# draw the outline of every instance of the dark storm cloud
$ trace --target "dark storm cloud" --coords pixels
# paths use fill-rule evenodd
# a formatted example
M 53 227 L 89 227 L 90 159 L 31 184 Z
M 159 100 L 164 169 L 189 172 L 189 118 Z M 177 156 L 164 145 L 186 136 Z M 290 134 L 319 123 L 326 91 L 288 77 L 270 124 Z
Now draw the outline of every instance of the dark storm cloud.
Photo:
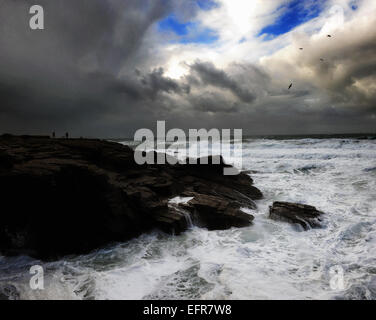
M 341 43 L 346 43 L 344 38 L 349 35 L 339 34 L 337 40 L 340 44 L 332 47 L 330 52 L 324 52 L 327 57 L 324 63 L 315 66 L 311 64 L 311 68 L 316 72 L 317 77 L 325 80 L 326 87 L 332 95 L 334 102 L 340 102 L 368 106 L 372 108 L 376 108 L 376 96 L 374 91 L 372 95 L 370 91 L 372 85 L 376 80 L 376 30 L 371 29 L 364 35 L 358 35 L 359 39 L 353 44 L 348 46 L 341 45 Z
M 216 113 L 222 114 L 235 113 L 239 112 L 239 104 L 226 98 L 223 94 L 210 92 L 205 92 L 199 95 L 194 95 L 190 97 L 190 104 L 194 110 L 207 113 Z
M 144 74 L 136 68 L 133 76 L 129 74 L 126 78 L 116 79 L 111 74 L 106 74 L 94 73 L 90 75 L 92 79 L 94 79 L 106 87 L 107 94 L 120 95 L 124 95 L 133 100 L 142 101 L 153 100 L 160 94 L 166 93 L 169 94 L 174 93 L 183 95 L 184 93 L 188 94 L 190 90 L 190 86 L 165 76 L 163 68 L 157 68 L 146 74 Z
M 123 1 L 83 0 L 75 1 L 57 0 L 51 1 L 41 0 L 37 3 L 43 6 L 45 13 L 45 30 L 33 31 L 29 28 L 29 16 L 30 1 L 0 0 L 0 101 L 0 125 L 3 130 L 19 132 L 30 130 L 50 131 L 55 128 L 62 129 L 67 127 L 67 122 L 71 129 L 96 118 L 111 116 L 111 112 L 134 112 L 138 103 L 149 97 L 154 97 L 161 92 L 182 92 L 188 89 L 163 76 L 163 70 L 159 69 L 143 76 L 142 80 L 134 73 L 135 67 L 134 61 L 138 58 L 146 34 L 154 23 L 168 13 L 171 8 L 170 1 L 165 0 Z M 129 71 L 127 76 L 123 77 L 119 75 L 121 69 Z
M 244 102 L 251 102 L 256 98 L 253 94 L 247 90 L 243 88 L 234 80 L 229 77 L 224 71 L 219 69 L 215 67 L 213 63 L 209 62 L 197 62 L 191 66 L 191 70 L 197 73 L 198 76 L 204 84 L 209 84 L 213 86 L 230 90 L 233 94 L 239 98 Z
M 174 92 L 180 94 L 185 93 L 189 93 L 190 89 L 189 85 L 181 84 L 177 81 L 170 78 L 164 76 L 164 72 L 163 68 L 159 68 L 154 70 L 150 73 L 142 77 L 141 83 L 148 89 L 147 91 L 150 96 L 153 97 L 160 91 L 170 93 Z
M 68 130 L 74 135 L 109 136 L 131 136 L 138 128 L 154 126 L 157 120 L 166 120 L 171 126 L 185 129 L 199 127 L 246 128 L 245 134 L 363 131 L 375 127 L 376 97 L 374 86 L 376 79 L 376 27 L 356 37 L 336 34 L 336 43 L 331 48 L 307 45 L 300 60 L 293 60 L 299 68 L 310 71 L 311 79 L 296 76 L 292 90 L 287 90 L 295 65 L 290 65 L 277 77 L 277 70 L 286 63 L 284 55 L 270 61 L 271 70 L 261 66 L 235 61 L 224 69 L 216 66 L 214 61 L 197 61 L 189 66 L 188 74 L 179 79 L 169 78 L 162 67 L 170 57 L 162 44 L 169 42 L 157 30 L 156 23 L 173 12 L 183 21 L 188 21 L 197 11 L 196 1 L 175 0 L 38 0 L 45 10 L 45 31 L 31 31 L 28 24 L 30 17 L 28 13 L 31 2 L 26 0 L 0 0 L 0 132 L 29 133 L 49 133 L 54 130 L 63 133 Z M 320 64 L 317 60 L 325 55 L 325 62 Z
M 373 15 L 367 23 L 357 23 L 355 21 L 336 31 L 330 39 L 325 39 L 325 36 L 319 37 L 307 43 L 303 51 L 296 55 L 296 48 L 292 47 L 292 52 L 289 56 L 281 58 L 276 56 L 265 62 L 274 69 L 278 69 L 282 65 L 285 70 L 291 70 L 291 74 L 300 81 L 307 81 L 307 79 L 317 88 L 321 89 L 321 97 L 325 94 L 329 95 L 331 104 L 351 108 L 361 113 L 368 109 L 370 117 L 375 112 L 376 104 L 376 88 L 373 86 L 376 81 L 376 20 Z M 296 76 L 295 71 L 306 70 L 303 75 Z

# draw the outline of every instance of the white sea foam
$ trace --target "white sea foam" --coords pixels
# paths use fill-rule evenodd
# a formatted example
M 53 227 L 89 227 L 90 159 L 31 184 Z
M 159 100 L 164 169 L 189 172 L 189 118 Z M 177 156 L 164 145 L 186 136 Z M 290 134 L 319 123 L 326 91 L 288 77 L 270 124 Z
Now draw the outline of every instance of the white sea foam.
M 185 204 L 189 202 L 189 201 L 193 199 L 193 197 L 183 197 L 177 196 L 177 197 L 170 199 L 169 202 L 171 204 Z
M 180 236 L 171 236 L 155 232 L 116 246 L 97 251 L 85 256 L 78 256 L 47 264 L 45 292 L 36 294 L 27 288 L 27 266 L 36 262 L 27 257 L 11 258 L 0 258 L 0 278 L 14 281 L 21 290 L 22 298 L 58 298 L 133 299 L 332 299 L 338 298 L 376 299 L 376 172 L 376 140 L 336 139 L 266 140 L 247 140 L 243 147 L 243 164 L 246 170 L 251 170 L 255 185 L 263 191 L 265 198 L 257 201 L 258 209 L 254 211 L 244 210 L 255 216 L 254 224 L 247 228 L 218 231 L 209 231 L 194 227 Z M 325 212 L 324 228 L 301 232 L 289 224 L 270 220 L 267 213 L 269 204 L 276 200 L 308 203 Z M 330 269 L 334 266 L 340 266 L 344 269 L 345 290 L 333 290 L 330 286 Z M 171 203 L 189 200 L 176 198 Z

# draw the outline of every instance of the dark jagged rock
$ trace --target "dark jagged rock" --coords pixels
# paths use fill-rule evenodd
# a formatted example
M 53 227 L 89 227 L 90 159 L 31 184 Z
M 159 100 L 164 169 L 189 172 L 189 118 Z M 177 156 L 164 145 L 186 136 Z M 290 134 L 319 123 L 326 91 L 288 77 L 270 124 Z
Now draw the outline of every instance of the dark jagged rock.
M 238 209 L 242 207 L 255 208 L 254 200 L 259 199 L 263 196 L 258 189 L 252 186 L 253 181 L 249 176 L 243 173 L 233 176 L 223 176 L 223 168 L 227 166 L 221 158 L 218 164 L 209 164 L 200 158 L 197 165 L 137 165 L 134 160 L 134 152 L 129 147 L 113 142 L 90 139 L 51 139 L 47 137 L 17 136 L 0 136 L 0 190 L 1 200 L 0 223 L 0 252 L 7 255 L 24 254 L 46 259 L 56 258 L 66 254 L 84 253 L 113 241 L 124 241 L 155 228 L 177 234 L 187 229 L 186 211 L 190 213 L 201 226 L 211 229 L 224 229 L 249 225 L 253 218 Z M 188 195 L 195 196 L 186 209 L 181 206 L 171 207 L 167 201 L 176 196 Z
M 250 225 L 255 217 L 240 210 L 238 201 L 230 201 L 221 197 L 212 195 L 191 193 L 188 192 L 184 195 L 194 197 L 186 204 L 180 205 L 192 213 L 193 220 L 197 225 L 205 227 L 211 230 L 221 230 L 233 227 L 244 227 Z
M 14 285 L 7 284 L 5 285 L 0 285 L 0 300 L 19 300 L 20 298 L 20 294 L 17 289 Z
M 321 227 L 321 217 L 323 212 L 318 211 L 315 207 L 307 205 L 299 204 L 284 202 L 274 202 L 269 211 L 270 215 L 270 218 L 287 222 L 292 223 L 298 224 L 302 226 L 305 231 L 311 228 L 316 228 Z

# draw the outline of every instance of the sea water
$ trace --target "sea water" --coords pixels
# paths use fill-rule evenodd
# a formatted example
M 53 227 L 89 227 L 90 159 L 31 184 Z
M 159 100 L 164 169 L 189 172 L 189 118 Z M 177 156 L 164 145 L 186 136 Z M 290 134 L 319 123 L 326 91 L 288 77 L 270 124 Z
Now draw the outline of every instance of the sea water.
M 210 231 L 193 226 L 182 235 L 174 236 L 155 231 L 124 243 L 114 244 L 83 256 L 70 256 L 58 261 L 46 263 L 24 256 L 7 258 L 0 256 L 0 283 L 13 283 L 20 291 L 22 299 L 376 299 L 376 140 L 353 138 L 306 138 L 246 139 L 243 143 L 243 165 L 245 170 L 249 170 L 255 185 L 264 193 L 264 198 L 257 201 L 257 210 L 243 209 L 255 217 L 253 225 L 245 228 L 234 228 L 224 231 Z M 269 219 L 268 208 L 275 201 L 289 201 L 312 205 L 325 213 L 323 228 L 303 232 L 294 225 Z M 44 290 L 31 290 L 29 268 L 36 263 L 44 267 Z M 333 268 L 342 272 L 344 286 L 332 286 Z

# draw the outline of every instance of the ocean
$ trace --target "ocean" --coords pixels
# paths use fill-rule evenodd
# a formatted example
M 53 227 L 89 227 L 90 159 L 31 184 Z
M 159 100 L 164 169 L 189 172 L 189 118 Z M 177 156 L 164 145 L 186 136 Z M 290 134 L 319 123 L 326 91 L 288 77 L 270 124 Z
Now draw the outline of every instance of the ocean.
M 83 256 L 70 256 L 58 261 L 45 263 L 26 256 L 12 257 L 0 257 L 0 283 L 12 283 L 19 289 L 22 299 L 376 299 L 376 136 L 347 136 L 268 137 L 246 138 L 243 143 L 243 165 L 245 170 L 249 170 L 255 184 L 263 193 L 265 198 L 256 201 L 258 208 L 254 210 L 244 209 L 255 217 L 253 225 L 245 228 L 234 228 L 224 231 L 210 231 L 193 226 L 180 236 L 169 235 L 155 231 L 124 243 L 114 244 Z M 324 212 L 323 228 L 303 231 L 290 224 L 269 219 L 268 208 L 275 201 L 287 201 L 309 204 Z M 31 290 L 29 268 L 36 263 L 44 267 L 44 290 Z M 333 270 L 340 270 L 344 286 L 332 286 Z

